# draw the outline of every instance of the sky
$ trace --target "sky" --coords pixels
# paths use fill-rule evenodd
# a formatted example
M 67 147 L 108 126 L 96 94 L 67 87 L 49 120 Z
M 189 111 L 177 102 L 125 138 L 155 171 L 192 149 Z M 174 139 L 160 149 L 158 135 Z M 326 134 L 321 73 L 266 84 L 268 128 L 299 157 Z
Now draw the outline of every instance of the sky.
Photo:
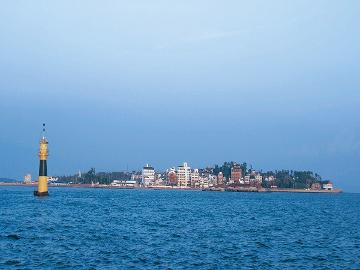
M 227 161 L 246 161 L 256 169 L 271 170 L 282 169 L 311 170 L 334 182 L 336 186 L 350 192 L 360 192 L 360 15 L 360 1 L 307 0 L 281 1 L 213 1 L 209 0 L 99 1 L 31 1 L 9 0 L 1 3 L 0 20 L 0 176 L 21 179 L 29 172 L 36 178 L 38 166 L 37 153 L 42 124 L 46 122 L 50 153 L 47 169 L 50 175 L 68 175 L 94 167 L 99 171 L 138 170 L 147 162 L 159 170 L 178 165 L 186 160 L 193 168 L 209 166 Z

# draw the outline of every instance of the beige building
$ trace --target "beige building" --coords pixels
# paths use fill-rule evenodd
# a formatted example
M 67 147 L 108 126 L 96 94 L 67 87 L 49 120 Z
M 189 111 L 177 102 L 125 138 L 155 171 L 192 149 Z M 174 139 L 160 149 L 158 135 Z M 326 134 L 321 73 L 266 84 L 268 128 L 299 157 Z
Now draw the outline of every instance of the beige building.
M 199 184 L 199 173 L 198 169 L 195 169 L 191 174 L 191 186 L 193 187 L 197 187 Z
M 219 172 L 218 176 L 217 177 L 217 184 L 219 185 L 223 185 L 224 183 L 224 177 L 222 172 Z
M 261 184 L 263 179 L 263 178 L 259 172 L 258 174 L 256 174 L 255 178 L 256 182 Z
M 177 185 L 180 187 L 189 187 L 191 184 L 191 169 L 185 161 L 183 164 L 184 165 L 178 166 L 177 173 Z

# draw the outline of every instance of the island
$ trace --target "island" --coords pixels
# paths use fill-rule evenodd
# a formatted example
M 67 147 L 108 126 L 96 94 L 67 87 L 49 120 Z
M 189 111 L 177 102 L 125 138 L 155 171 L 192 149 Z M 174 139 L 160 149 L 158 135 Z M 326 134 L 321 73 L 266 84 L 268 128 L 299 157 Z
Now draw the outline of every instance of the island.
M 203 168 L 191 168 L 187 162 L 176 167 L 172 167 L 164 170 L 156 170 L 153 166 L 146 164 L 141 170 L 135 171 L 103 172 L 96 172 L 96 168 L 92 168 L 84 173 L 80 171 L 74 175 L 51 176 L 48 177 L 49 186 L 66 187 L 116 188 L 139 189 L 171 189 L 190 190 L 213 191 L 244 192 L 279 192 L 324 193 L 339 193 L 343 190 L 334 187 L 332 180 L 323 180 L 320 175 L 311 171 L 285 170 L 264 171 L 255 169 L 251 165 L 249 166 L 246 162 L 240 163 L 232 161 L 230 162 L 225 162 L 221 165 L 216 165 Z M 37 183 L 31 181 L 31 175 L 25 175 L 24 181 L 2 183 L 2 185 L 36 185 Z

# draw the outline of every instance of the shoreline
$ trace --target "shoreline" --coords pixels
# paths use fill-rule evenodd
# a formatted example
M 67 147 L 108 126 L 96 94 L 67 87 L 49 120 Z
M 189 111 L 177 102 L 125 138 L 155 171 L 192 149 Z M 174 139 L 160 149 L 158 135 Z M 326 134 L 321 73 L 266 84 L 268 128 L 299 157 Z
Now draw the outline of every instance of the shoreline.
M 331 193 L 343 193 L 342 189 L 324 190 L 298 189 L 283 189 L 279 188 L 273 189 L 251 187 L 249 188 L 239 187 L 215 188 L 217 187 L 209 188 L 201 188 L 181 187 L 163 186 L 143 187 L 121 186 L 100 185 L 84 184 L 69 184 L 65 185 L 53 184 L 48 184 L 50 188 L 54 187 L 67 188 L 86 188 L 109 189 L 135 189 L 160 190 L 181 190 L 196 191 L 219 192 L 247 192 L 270 193 Z M 37 183 L 30 184 L 16 183 L 0 183 L 0 187 L 3 186 L 31 187 L 37 187 Z
M 326 190 L 321 190 L 301 189 L 294 189 L 288 188 L 290 189 L 280 188 L 276 188 L 272 189 L 266 188 L 259 188 L 259 189 L 255 187 L 246 188 L 242 187 L 229 187 L 227 188 L 211 188 L 205 189 L 202 191 L 223 192 L 248 192 L 269 193 L 342 193 L 344 192 L 340 189 Z
M 159 186 L 145 187 L 141 187 L 135 186 L 137 187 L 129 186 L 119 186 L 103 185 L 81 184 L 48 184 L 49 189 L 50 188 L 56 187 L 63 188 L 84 188 L 105 189 L 139 189 L 160 190 L 192 190 L 199 191 L 203 190 L 199 188 L 184 187 L 180 187 L 174 186 L 176 187 L 168 186 Z M 36 187 L 39 185 L 36 183 L 31 184 L 15 183 L 0 183 L 0 187 L 3 186 L 7 186 L 28 187 Z

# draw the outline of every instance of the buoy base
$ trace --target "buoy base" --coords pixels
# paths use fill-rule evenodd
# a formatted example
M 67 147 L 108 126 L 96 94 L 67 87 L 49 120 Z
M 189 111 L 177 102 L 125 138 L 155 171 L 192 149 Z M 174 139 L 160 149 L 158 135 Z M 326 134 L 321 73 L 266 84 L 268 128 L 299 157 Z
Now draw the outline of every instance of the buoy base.
M 46 196 L 50 196 L 49 195 L 48 191 L 44 192 L 42 192 L 34 191 L 34 196 L 42 197 Z

